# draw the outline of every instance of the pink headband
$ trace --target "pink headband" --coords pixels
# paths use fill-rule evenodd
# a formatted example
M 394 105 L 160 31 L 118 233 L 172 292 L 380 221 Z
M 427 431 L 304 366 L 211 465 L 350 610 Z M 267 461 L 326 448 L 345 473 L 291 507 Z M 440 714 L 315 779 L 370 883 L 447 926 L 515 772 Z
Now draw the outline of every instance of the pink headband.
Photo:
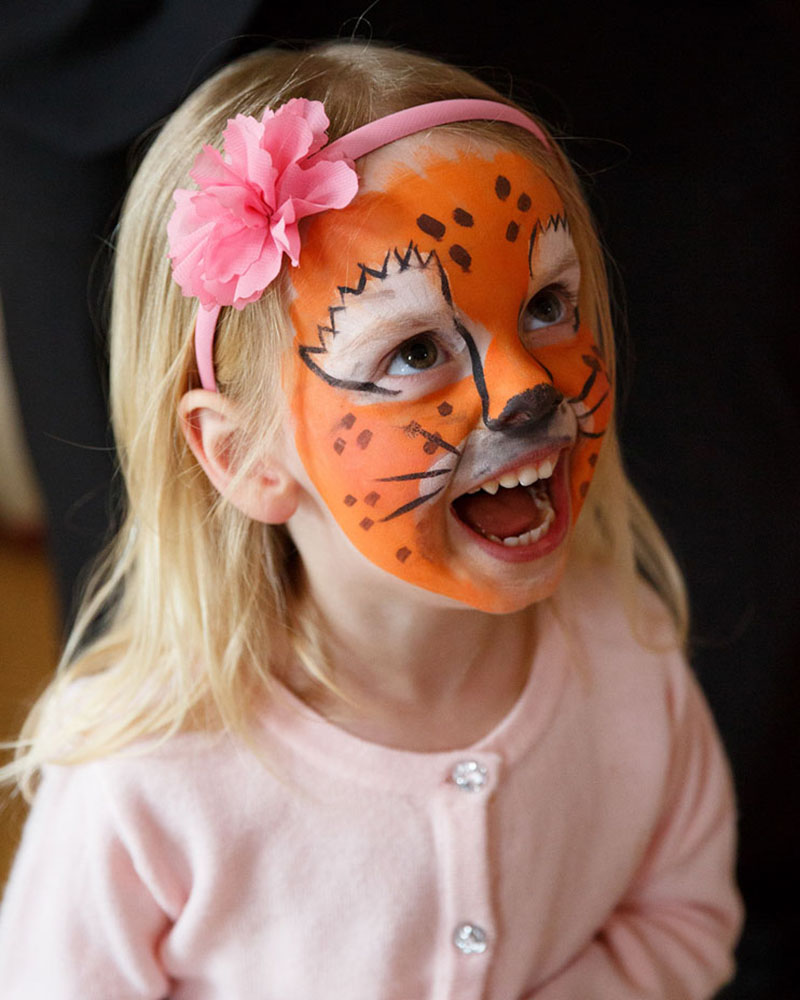
M 504 103 L 479 99 L 457 99 L 428 103 L 387 115 L 350 132 L 327 145 L 328 120 L 321 102 L 294 98 L 275 110 L 265 109 L 261 121 L 241 114 L 230 120 L 223 134 L 223 154 L 206 144 L 189 173 L 199 189 L 177 189 L 173 197 L 177 205 L 167 226 L 173 275 L 185 295 L 200 299 L 195 329 L 195 352 L 202 387 L 216 391 L 212 349 L 219 312 L 227 304 L 239 309 L 259 298 L 278 273 L 285 253 L 296 267 L 301 249 L 298 222 L 303 218 L 349 204 L 358 192 L 358 177 L 352 162 L 396 140 L 441 125 L 464 121 L 483 120 L 513 124 L 535 135 L 548 151 L 551 147 L 540 126 L 524 113 Z

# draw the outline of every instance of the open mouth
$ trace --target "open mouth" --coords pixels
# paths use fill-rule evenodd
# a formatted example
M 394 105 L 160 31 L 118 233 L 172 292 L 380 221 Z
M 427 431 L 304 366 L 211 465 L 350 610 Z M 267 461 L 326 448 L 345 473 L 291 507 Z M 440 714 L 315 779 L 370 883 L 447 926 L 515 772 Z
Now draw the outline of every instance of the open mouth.
M 490 542 L 511 550 L 543 543 L 555 534 L 562 535 L 566 520 L 564 508 L 566 504 L 562 456 L 552 456 L 481 484 L 453 501 L 452 508 L 457 518 L 475 533 Z

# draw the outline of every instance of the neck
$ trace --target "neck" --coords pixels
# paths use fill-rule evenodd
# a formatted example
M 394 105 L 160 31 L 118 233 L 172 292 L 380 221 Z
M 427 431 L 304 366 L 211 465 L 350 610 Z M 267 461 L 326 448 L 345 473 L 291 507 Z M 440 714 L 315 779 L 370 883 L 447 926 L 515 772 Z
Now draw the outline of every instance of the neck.
M 318 587 L 310 580 L 310 593 L 320 615 L 328 663 L 339 696 L 310 680 L 306 671 L 295 665 L 284 678 L 290 688 L 313 708 L 334 723 L 366 739 L 406 749 L 433 750 L 465 747 L 487 733 L 509 711 L 526 681 L 533 650 L 533 614 L 528 610 L 505 616 L 491 615 L 442 600 L 441 605 L 424 593 L 410 600 L 407 586 L 396 601 L 387 600 L 384 589 L 379 600 L 369 586 L 354 590 L 352 586 Z

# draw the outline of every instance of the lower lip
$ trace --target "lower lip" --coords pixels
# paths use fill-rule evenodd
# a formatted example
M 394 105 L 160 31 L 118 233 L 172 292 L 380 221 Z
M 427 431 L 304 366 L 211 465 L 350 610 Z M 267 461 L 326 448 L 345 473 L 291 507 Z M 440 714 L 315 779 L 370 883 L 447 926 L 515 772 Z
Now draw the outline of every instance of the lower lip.
M 567 486 L 568 454 L 563 451 L 549 481 L 549 495 L 556 515 L 548 532 L 541 539 L 524 546 L 508 546 L 492 541 L 474 530 L 453 513 L 453 518 L 459 527 L 482 549 L 498 560 L 510 563 L 520 563 L 537 560 L 547 555 L 559 547 L 566 536 L 570 521 L 570 504 Z

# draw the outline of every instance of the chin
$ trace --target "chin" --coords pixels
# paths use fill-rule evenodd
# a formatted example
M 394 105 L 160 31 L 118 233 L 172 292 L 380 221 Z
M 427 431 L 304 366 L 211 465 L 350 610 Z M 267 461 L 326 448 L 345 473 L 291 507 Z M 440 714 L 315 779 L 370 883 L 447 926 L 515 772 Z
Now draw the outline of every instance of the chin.
M 533 563 L 504 563 L 487 567 L 483 566 L 457 578 L 449 573 L 439 583 L 413 587 L 422 601 L 430 606 L 431 602 L 443 608 L 459 609 L 470 608 L 487 614 L 505 615 L 519 612 L 553 596 L 557 590 L 565 572 L 569 553 L 568 542 L 566 537 L 560 546 Z
M 543 559 L 543 563 L 534 567 L 527 567 L 531 572 L 527 580 L 507 580 L 477 588 L 474 597 L 468 601 L 470 605 L 481 611 L 492 614 L 509 614 L 518 612 L 547 599 L 555 594 L 565 573 L 568 552 L 565 544 L 560 550 Z

